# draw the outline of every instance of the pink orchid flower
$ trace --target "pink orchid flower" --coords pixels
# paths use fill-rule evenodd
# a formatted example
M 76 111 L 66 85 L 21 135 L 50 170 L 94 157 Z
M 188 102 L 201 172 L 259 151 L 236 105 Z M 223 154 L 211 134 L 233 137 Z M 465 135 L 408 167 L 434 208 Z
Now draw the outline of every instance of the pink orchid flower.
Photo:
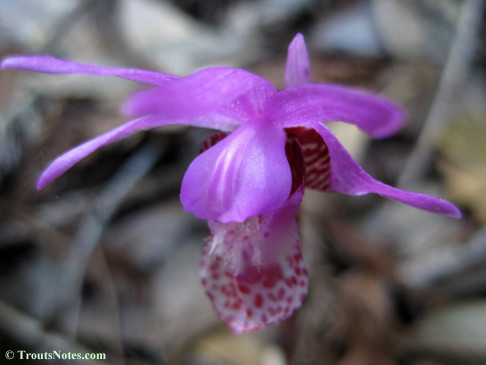
M 201 279 L 206 292 L 223 321 L 236 333 L 252 331 L 283 320 L 302 304 L 307 292 L 307 274 L 301 254 L 296 216 L 305 187 L 328 192 L 335 191 L 350 195 L 373 193 L 434 213 L 459 218 L 462 214 L 452 203 L 427 195 L 404 191 L 377 181 L 364 171 L 323 123 L 333 121 L 352 123 L 375 139 L 395 134 L 403 125 L 404 117 L 401 109 L 387 99 L 345 86 L 312 83 L 308 56 L 303 36 L 298 34 L 289 46 L 285 77 L 285 89 L 278 91 L 265 79 L 240 69 L 216 67 L 206 69 L 181 77 L 145 70 L 102 67 L 62 60 L 46 56 L 11 56 L 3 61 L 1 67 L 46 73 L 115 76 L 147 84 L 154 87 L 135 93 L 123 105 L 124 114 L 135 119 L 72 149 L 54 160 L 40 176 L 37 187 L 41 189 L 86 156 L 103 146 L 129 136 L 137 131 L 176 124 L 208 128 L 220 131 L 204 142 L 202 152 L 190 165 L 182 181 L 181 198 L 184 209 L 209 222 L 211 234 L 205 245 L 201 267 Z

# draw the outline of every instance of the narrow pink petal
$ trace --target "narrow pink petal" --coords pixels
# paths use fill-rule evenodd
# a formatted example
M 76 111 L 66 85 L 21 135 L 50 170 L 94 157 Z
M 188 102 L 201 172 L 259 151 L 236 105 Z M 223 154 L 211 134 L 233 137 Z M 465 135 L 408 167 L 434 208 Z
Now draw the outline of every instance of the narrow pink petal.
M 236 333 L 250 332 L 284 320 L 301 306 L 307 292 L 307 272 L 301 255 L 295 215 L 301 203 L 303 188 L 301 187 L 281 208 L 269 214 L 250 218 L 243 223 L 228 223 L 210 222 L 211 236 L 206 244 L 201 265 L 201 279 L 206 292 L 223 321 Z
M 402 126 L 404 122 L 404 114 L 401 108 L 394 103 L 385 98 L 349 87 L 326 84 L 311 84 L 280 91 L 268 99 L 266 106 L 265 115 L 283 127 L 293 127 L 310 123 L 337 121 L 341 121 L 354 124 L 372 137 L 381 138 L 389 136 L 397 132 Z
M 173 110 L 184 110 L 193 117 L 204 116 L 210 112 L 216 112 L 229 117 L 241 123 L 247 120 L 253 119 L 262 113 L 264 104 L 268 97 L 277 91 L 267 80 L 243 70 L 228 68 L 206 68 L 177 81 L 160 88 L 140 92 L 135 94 L 127 100 L 123 108 L 125 114 L 130 117 L 151 114 L 170 115 Z
M 383 196 L 403 203 L 423 210 L 456 218 L 461 218 L 461 213 L 457 207 L 447 201 L 424 194 L 405 191 L 385 184 L 374 179 L 361 168 L 358 163 L 354 160 L 328 128 L 319 123 L 313 125 L 317 132 L 321 135 L 329 150 L 331 164 L 330 189 L 339 192 L 350 195 L 360 195 L 368 193 L 376 193 Z
M 256 120 L 243 125 L 221 141 L 198 156 L 190 165 L 183 179 L 181 191 L 181 200 L 185 210 L 192 212 L 199 218 L 227 223 L 232 221 L 243 222 L 249 217 L 268 213 L 279 207 L 287 198 L 291 191 L 292 181 L 291 170 L 286 155 L 286 136 L 283 130 L 263 121 Z
M 112 130 L 90 140 L 66 152 L 54 160 L 41 175 L 37 183 L 37 189 L 41 189 L 58 177 L 78 162 L 95 151 L 99 148 L 127 137 L 139 131 L 165 126 L 178 124 L 195 126 L 209 128 L 214 128 L 218 126 L 225 126 L 230 127 L 232 122 L 223 119 L 216 115 L 209 119 L 193 120 L 185 117 L 183 113 L 177 116 L 173 115 L 172 119 L 168 118 L 164 119 L 158 116 L 148 116 L 139 118 L 124 124 Z
M 304 85 L 311 83 L 311 72 L 309 59 L 303 35 L 298 33 L 290 44 L 288 50 L 287 60 L 285 74 L 285 88 L 289 88 Z
M 156 86 L 160 86 L 180 78 L 177 76 L 147 70 L 126 68 L 122 68 L 104 67 L 64 60 L 48 56 L 20 56 L 11 56 L 4 59 L 1 64 L 0 69 L 14 69 L 44 73 L 63 74 L 79 74 L 99 76 L 114 76 L 142 83 Z

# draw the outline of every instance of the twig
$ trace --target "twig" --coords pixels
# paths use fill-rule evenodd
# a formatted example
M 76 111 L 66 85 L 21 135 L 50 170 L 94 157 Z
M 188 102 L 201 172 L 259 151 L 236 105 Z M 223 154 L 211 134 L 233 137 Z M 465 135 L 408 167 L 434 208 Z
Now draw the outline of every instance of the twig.
M 428 116 L 414 150 L 408 159 L 396 185 L 402 188 L 408 187 L 422 175 L 431 159 L 434 146 L 443 126 L 454 103 L 454 99 L 466 79 L 473 57 L 473 52 L 481 22 L 484 0 L 467 0 L 463 3 L 457 25 L 456 36 L 451 46 L 448 58 L 441 76 L 437 92 L 435 96 Z
M 118 297 L 117 287 L 105 255 L 103 251 L 100 250 L 100 263 L 99 267 L 102 274 L 105 278 L 104 295 L 107 304 L 110 317 L 114 326 L 114 332 L 120 335 L 115 335 L 112 343 L 119 356 L 119 361 L 124 363 L 124 353 L 123 340 L 121 335 L 122 331 L 121 318 L 121 314 Z
M 59 46 L 63 39 L 65 39 L 67 32 L 72 29 L 75 23 L 81 20 L 83 16 L 87 14 L 89 10 L 89 8 L 93 6 L 93 1 L 82 1 L 76 5 L 74 9 L 67 14 L 60 18 L 60 19 L 55 25 L 50 37 L 40 49 L 39 53 L 51 54 L 52 55 L 57 55 L 59 51 Z
M 13 351 L 16 358 L 18 358 L 17 351 L 22 350 L 29 352 L 37 352 L 41 353 L 57 351 L 67 354 L 67 353 L 84 355 L 92 352 L 79 344 L 68 339 L 58 333 L 47 331 L 43 328 L 43 324 L 39 320 L 35 319 L 0 301 L 0 332 L 7 334 L 9 338 L 23 345 L 21 349 L 3 349 Z M 101 365 L 109 364 L 108 360 L 97 361 L 91 360 L 82 363 Z M 4 353 L 1 354 L 3 358 Z
M 74 336 L 77 331 L 81 303 L 80 294 L 85 271 L 90 258 L 99 241 L 106 226 L 117 209 L 134 186 L 152 167 L 158 159 L 162 152 L 162 145 L 152 142 L 150 142 L 130 158 L 118 173 L 111 180 L 94 203 L 93 211 L 87 215 L 85 221 L 81 224 L 73 243 L 72 248 L 65 262 L 67 274 L 74 290 L 73 293 L 76 295 L 77 303 L 75 307 L 69 332 Z

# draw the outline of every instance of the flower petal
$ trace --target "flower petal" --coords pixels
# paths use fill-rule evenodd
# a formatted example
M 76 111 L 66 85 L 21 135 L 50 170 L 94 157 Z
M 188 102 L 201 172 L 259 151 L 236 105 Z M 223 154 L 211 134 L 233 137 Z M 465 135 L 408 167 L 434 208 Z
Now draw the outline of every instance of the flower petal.
M 54 160 L 41 175 L 37 183 L 37 189 L 41 189 L 58 177 L 78 162 L 101 147 L 127 137 L 139 131 L 165 126 L 178 124 L 183 125 L 189 125 L 210 128 L 214 128 L 218 126 L 230 126 L 232 122 L 223 119 L 215 114 L 212 119 L 206 120 L 193 120 L 184 117 L 183 113 L 176 118 L 170 119 L 168 118 L 164 119 L 158 116 L 148 116 L 136 119 L 120 126 L 110 131 L 85 142 L 78 146 L 66 152 Z
M 329 151 L 331 164 L 330 189 L 339 192 L 350 195 L 360 195 L 368 193 L 376 193 L 383 196 L 403 203 L 423 210 L 456 218 L 461 218 L 461 213 L 457 207 L 447 201 L 424 194 L 405 191 L 385 184 L 374 179 L 362 169 L 360 165 L 354 160 L 328 128 L 319 123 L 314 123 L 312 127 L 320 134 L 327 145 Z
M 298 33 L 294 38 L 290 44 L 288 50 L 287 60 L 285 74 L 285 88 L 289 88 L 304 85 L 311 83 L 311 71 L 309 59 L 303 35 Z
M 283 90 L 269 98 L 266 105 L 265 114 L 269 119 L 275 121 L 283 127 L 293 127 L 313 122 L 343 121 L 354 124 L 372 137 L 381 138 L 389 136 L 397 132 L 402 126 L 404 122 L 404 114 L 401 108 L 392 102 L 384 98 L 348 87 L 328 84 L 312 84 Z
M 243 223 L 229 223 L 209 222 L 211 234 L 204 251 L 201 266 L 201 279 L 206 292 L 223 321 L 236 333 L 253 331 L 283 320 L 301 305 L 307 293 L 307 272 L 301 255 L 295 215 L 301 203 L 303 188 L 302 186 L 279 209 L 266 215 L 250 218 Z
M 128 116 L 138 116 L 150 114 L 170 115 L 173 110 L 183 110 L 194 117 L 203 116 L 213 111 L 229 117 L 241 123 L 254 118 L 262 113 L 264 103 L 269 96 L 277 91 L 267 80 L 243 70 L 228 68 L 207 68 L 160 88 L 142 91 L 135 94 L 127 100 L 122 111 Z
M 330 186 L 331 167 L 329 151 L 321 136 L 314 129 L 301 127 L 295 127 L 291 128 L 286 128 L 285 130 L 289 139 L 296 139 L 299 143 L 302 152 L 305 169 L 305 187 L 308 188 L 323 191 L 329 190 Z
M 223 140 L 202 153 L 191 163 L 183 179 L 181 191 L 181 200 L 185 210 L 192 212 L 199 218 L 227 223 L 231 221 L 242 222 L 249 217 L 268 213 L 279 207 L 288 197 L 291 191 L 292 181 L 291 170 L 285 153 L 286 136 L 283 130 L 263 121 L 256 120 L 241 126 Z
M 79 74 L 99 76 L 114 76 L 156 86 L 160 86 L 180 78 L 177 76 L 147 70 L 126 68 L 121 68 L 105 67 L 64 60 L 48 56 L 20 56 L 11 56 L 4 59 L 1 64 L 0 69 L 14 69 L 44 73 L 63 74 Z

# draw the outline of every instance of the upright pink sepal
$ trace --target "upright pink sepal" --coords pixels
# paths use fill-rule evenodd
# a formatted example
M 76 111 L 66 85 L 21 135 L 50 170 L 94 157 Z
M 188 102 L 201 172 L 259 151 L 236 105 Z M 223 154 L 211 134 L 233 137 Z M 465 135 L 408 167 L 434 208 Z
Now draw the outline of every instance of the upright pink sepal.
M 288 49 L 288 53 L 285 74 L 285 88 L 289 88 L 304 85 L 311 83 L 311 71 L 309 59 L 303 35 L 298 33 L 291 42 Z

